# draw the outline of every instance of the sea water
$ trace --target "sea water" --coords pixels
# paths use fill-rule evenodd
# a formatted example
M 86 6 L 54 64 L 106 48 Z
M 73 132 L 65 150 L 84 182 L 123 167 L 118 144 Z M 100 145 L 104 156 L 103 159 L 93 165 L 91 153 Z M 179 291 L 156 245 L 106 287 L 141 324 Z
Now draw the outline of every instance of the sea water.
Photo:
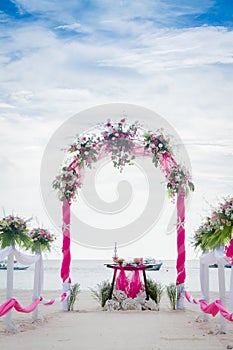
M 73 260 L 71 266 L 71 271 L 70 275 L 73 283 L 79 283 L 81 290 L 88 290 L 95 287 L 104 280 L 112 281 L 113 269 L 107 268 L 105 264 L 113 262 L 112 261 L 100 260 Z M 61 289 L 61 280 L 60 276 L 61 260 L 48 260 L 44 260 L 44 290 L 57 290 Z M 161 283 L 165 286 L 176 281 L 176 261 L 172 260 L 164 260 L 161 269 L 158 271 L 147 271 L 146 276 Z M 199 260 L 188 260 L 186 263 L 186 279 L 185 286 L 188 291 L 200 291 L 199 266 Z M 34 265 L 25 270 L 21 271 L 14 270 L 14 289 L 24 289 L 28 290 L 33 289 L 34 275 Z M 218 269 L 210 268 L 210 290 L 216 292 L 218 291 Z M 6 280 L 7 274 L 5 270 L 0 270 L 0 289 L 6 289 Z M 225 269 L 226 283 L 226 290 L 229 291 L 230 283 L 230 275 L 231 269 Z

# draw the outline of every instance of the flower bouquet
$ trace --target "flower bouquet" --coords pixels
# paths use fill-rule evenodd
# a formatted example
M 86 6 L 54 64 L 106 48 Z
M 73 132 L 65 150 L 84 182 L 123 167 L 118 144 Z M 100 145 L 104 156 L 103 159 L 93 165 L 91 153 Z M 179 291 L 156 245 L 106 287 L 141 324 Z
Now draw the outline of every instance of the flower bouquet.
M 68 167 L 64 166 L 60 175 L 56 176 L 56 177 L 52 184 L 54 189 L 58 190 L 58 194 L 59 200 L 64 201 L 68 200 L 74 197 L 77 190 L 77 188 L 81 188 L 81 183 L 79 174 L 74 170 L 76 169 L 69 169 Z
M 84 168 L 84 166 L 91 168 L 91 163 L 95 162 L 97 161 L 98 151 L 98 143 L 100 140 L 93 135 L 89 135 L 81 137 L 80 137 L 72 144 L 68 150 L 69 153 L 75 153 L 77 162 L 79 168 Z
M 50 251 L 51 249 L 51 245 L 55 240 L 55 236 L 48 231 L 48 230 L 41 228 L 34 228 L 34 229 L 30 231 L 30 236 L 32 241 L 31 246 L 32 253 L 33 252 L 40 252 L 40 250 L 43 251 Z
M 123 258 L 119 258 L 115 261 L 120 265 L 122 265 L 124 263 L 124 259 Z
M 133 140 L 137 138 L 137 123 L 131 125 L 127 125 L 124 117 L 119 122 L 115 123 L 109 120 L 107 122 L 104 126 L 104 131 L 102 132 L 102 136 L 106 145 L 106 150 L 111 153 L 111 157 L 114 166 L 122 171 L 123 166 L 126 164 L 132 165 L 135 157 L 132 153 L 134 146 Z

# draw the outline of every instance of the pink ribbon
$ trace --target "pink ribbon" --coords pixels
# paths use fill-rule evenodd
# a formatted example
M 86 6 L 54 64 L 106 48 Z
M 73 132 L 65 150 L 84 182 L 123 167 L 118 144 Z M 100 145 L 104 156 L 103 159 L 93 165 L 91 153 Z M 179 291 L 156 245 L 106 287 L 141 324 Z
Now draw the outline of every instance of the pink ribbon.
M 173 165 L 173 167 L 177 165 L 176 161 L 174 159 L 169 153 L 166 152 L 162 154 L 162 157 L 160 161 L 160 166 L 162 169 L 166 177 L 170 174 L 170 167 L 172 167 Z
M 15 298 L 12 298 L 10 299 L 0 306 L 0 317 L 4 316 L 5 315 L 13 308 L 15 308 L 16 311 L 23 313 L 29 313 L 35 310 L 39 303 L 42 303 L 47 306 L 52 305 L 58 301 L 60 302 L 64 301 L 67 297 L 68 295 L 67 293 L 63 293 L 59 299 L 52 299 L 46 302 L 44 302 L 44 298 L 42 297 L 38 298 L 32 302 L 29 306 L 23 308 Z
M 37 307 L 41 300 L 42 299 L 36 299 L 33 303 L 28 306 L 24 308 L 20 305 L 16 299 L 12 298 L 11 298 L 2 305 L 0 307 L 0 317 L 5 315 L 6 314 L 13 308 L 15 308 L 16 311 L 23 313 L 29 313 L 33 311 Z
M 225 253 L 231 264 L 232 266 L 233 264 L 233 239 L 231 239 L 229 246 L 225 247 Z
M 207 314 L 211 314 L 214 318 L 216 316 L 219 311 L 223 317 L 228 320 L 228 321 L 233 322 L 233 313 L 230 314 L 226 309 L 223 304 L 221 300 L 216 300 L 213 302 L 209 304 L 206 303 L 206 301 L 201 299 L 199 300 L 196 299 L 191 297 L 189 293 L 186 290 L 185 292 L 185 296 L 188 302 L 196 304 L 200 304 L 200 307 L 203 312 Z
M 70 264 L 71 260 L 70 247 L 70 207 L 71 203 L 68 199 L 67 201 L 63 202 L 62 210 L 63 216 L 63 244 L 62 248 L 63 258 L 61 270 L 60 274 L 63 281 L 63 282 L 67 281 L 71 284 L 70 273 Z

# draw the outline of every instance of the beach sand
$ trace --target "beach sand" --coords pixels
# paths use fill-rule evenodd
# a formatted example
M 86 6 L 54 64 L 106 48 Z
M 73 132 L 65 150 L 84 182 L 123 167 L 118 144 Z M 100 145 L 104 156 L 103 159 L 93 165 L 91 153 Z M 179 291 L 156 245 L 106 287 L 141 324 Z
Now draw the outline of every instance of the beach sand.
M 103 311 L 99 305 L 92 297 L 90 292 L 82 290 L 76 302 L 74 312 L 62 312 L 60 304 L 52 306 L 39 305 L 39 316 L 44 319 L 32 324 L 32 315 L 13 312 L 13 319 L 19 330 L 16 334 L 5 334 L 4 329 L 4 318 L 0 318 L 0 341 L 1 349 L 8 350 L 23 350 L 54 349 L 58 350 L 66 348 L 73 349 L 90 350 L 95 349 L 110 350 L 154 350 L 165 349 L 169 350 L 176 349 L 209 350 L 233 348 L 233 324 L 228 322 L 227 327 L 227 334 L 219 334 L 219 315 L 214 318 L 210 316 L 208 322 L 197 322 L 197 318 L 201 315 L 199 306 L 185 302 L 185 310 L 171 310 L 166 295 L 162 297 L 160 311 L 119 311 L 111 312 Z M 24 307 L 30 303 L 32 292 L 28 291 L 15 291 L 14 296 Z M 46 299 L 60 296 L 60 291 L 45 291 L 43 295 Z M 5 301 L 5 292 L 0 290 L 0 305 Z M 218 298 L 217 293 L 211 293 L 212 301 Z M 200 297 L 199 293 L 193 293 L 193 297 Z

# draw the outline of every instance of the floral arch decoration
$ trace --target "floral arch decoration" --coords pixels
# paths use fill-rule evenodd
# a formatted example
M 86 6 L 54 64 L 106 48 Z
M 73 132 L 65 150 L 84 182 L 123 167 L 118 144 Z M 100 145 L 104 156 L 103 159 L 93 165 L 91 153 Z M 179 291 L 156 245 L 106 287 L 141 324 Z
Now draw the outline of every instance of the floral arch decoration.
M 107 155 L 110 156 L 114 166 L 121 171 L 126 164 L 131 165 L 136 157 L 150 156 L 155 167 L 159 167 L 164 175 L 168 194 L 172 201 L 177 203 L 177 274 L 176 285 L 184 285 L 186 275 L 185 270 L 185 230 L 184 226 L 185 214 L 185 210 L 184 197 L 188 195 L 190 189 L 192 192 L 194 189 L 190 174 L 185 168 L 177 163 L 174 157 L 169 137 L 165 135 L 162 128 L 155 133 L 151 131 L 146 131 L 137 121 L 129 126 L 124 118 L 117 122 L 109 121 L 97 125 L 98 133 L 94 134 L 87 134 L 77 138 L 68 148 L 68 157 L 59 174 L 53 182 L 53 188 L 57 190 L 59 199 L 63 204 L 62 208 L 63 218 L 63 258 L 61 270 L 61 277 L 64 283 L 71 283 L 70 274 L 70 264 L 71 260 L 70 249 L 70 206 L 72 201 L 76 198 L 78 189 L 82 187 L 82 172 L 87 167 L 91 168 L 93 164 Z

